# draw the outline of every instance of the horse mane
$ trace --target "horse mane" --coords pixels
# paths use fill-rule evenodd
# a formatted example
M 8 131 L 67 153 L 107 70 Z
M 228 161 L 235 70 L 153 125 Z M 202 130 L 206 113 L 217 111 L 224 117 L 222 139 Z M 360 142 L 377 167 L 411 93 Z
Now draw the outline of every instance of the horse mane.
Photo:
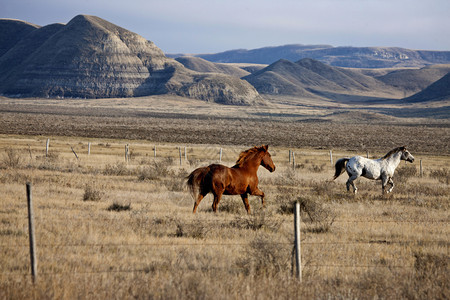
M 382 158 L 382 159 L 386 159 L 393 155 L 394 154 L 400 151 L 404 151 L 406 150 L 406 146 L 403 146 L 395 148 L 390 151 L 383 157 Z
M 251 157 L 253 157 L 253 155 L 259 153 L 259 152 L 264 150 L 264 146 L 256 146 L 254 147 L 249 149 L 241 152 L 236 163 L 235 167 L 241 166 L 244 163 Z

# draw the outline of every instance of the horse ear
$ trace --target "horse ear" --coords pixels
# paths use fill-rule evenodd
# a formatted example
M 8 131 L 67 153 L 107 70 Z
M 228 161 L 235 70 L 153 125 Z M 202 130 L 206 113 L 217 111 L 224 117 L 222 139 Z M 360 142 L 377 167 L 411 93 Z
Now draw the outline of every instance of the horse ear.
M 269 146 L 268 145 L 264 145 L 263 147 L 264 151 L 267 151 Z

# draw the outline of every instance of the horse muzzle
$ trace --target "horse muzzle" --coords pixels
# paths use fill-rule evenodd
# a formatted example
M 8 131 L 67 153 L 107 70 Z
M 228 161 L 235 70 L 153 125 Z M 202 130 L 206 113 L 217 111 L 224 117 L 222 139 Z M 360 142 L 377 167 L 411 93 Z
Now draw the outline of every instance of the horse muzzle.
M 409 157 L 407 160 L 408 162 L 413 163 L 414 161 L 414 157 Z

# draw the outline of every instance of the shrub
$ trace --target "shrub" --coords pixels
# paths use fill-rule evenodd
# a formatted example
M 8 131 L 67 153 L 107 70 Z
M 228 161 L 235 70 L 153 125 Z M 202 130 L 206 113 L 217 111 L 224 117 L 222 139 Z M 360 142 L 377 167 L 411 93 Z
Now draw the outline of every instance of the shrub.
M 320 198 L 316 199 L 300 197 L 299 196 L 298 200 L 300 204 L 300 210 L 308 216 L 311 222 L 311 223 L 306 226 L 306 231 L 316 233 L 324 233 L 329 231 L 336 218 L 336 213 L 329 208 L 325 206 L 320 202 Z
M 271 215 L 271 214 L 267 213 L 265 209 L 255 210 L 251 215 L 243 216 L 238 216 L 229 224 L 233 227 L 240 229 L 248 229 L 256 231 L 261 230 L 266 230 L 276 232 L 280 227 L 282 223 L 282 220 Z
M 246 274 L 252 274 L 260 276 L 273 276 L 286 271 L 290 270 L 291 245 L 287 243 L 281 243 L 274 240 L 274 237 L 268 234 L 258 234 L 250 243 L 246 252 L 246 257 L 237 262 L 238 266 L 242 268 Z
M 131 210 L 131 203 L 126 204 L 122 204 L 117 202 L 115 202 L 106 209 L 109 211 L 115 211 L 117 212 Z
M 106 165 L 103 171 L 104 176 L 105 175 L 109 175 L 120 176 L 129 175 L 130 172 L 129 171 L 126 164 L 123 162 L 119 162 L 115 164 L 110 164 Z
M 450 174 L 450 173 L 449 169 L 445 168 L 441 168 L 443 169 L 434 170 L 430 171 L 430 177 L 435 178 L 439 180 L 439 182 L 449 184 Z
M 83 196 L 83 201 L 98 201 L 102 199 L 103 193 L 91 185 L 86 185 L 85 188 Z
M 402 182 L 406 182 L 409 179 L 413 177 L 417 176 L 417 170 L 415 166 L 413 165 L 404 165 L 406 166 L 402 166 L 396 169 L 395 176 L 396 181 Z
M 15 168 L 19 167 L 21 164 L 21 158 L 17 150 L 16 150 L 12 148 L 7 148 L 3 157 L 2 164 L 3 165 L 6 167 Z

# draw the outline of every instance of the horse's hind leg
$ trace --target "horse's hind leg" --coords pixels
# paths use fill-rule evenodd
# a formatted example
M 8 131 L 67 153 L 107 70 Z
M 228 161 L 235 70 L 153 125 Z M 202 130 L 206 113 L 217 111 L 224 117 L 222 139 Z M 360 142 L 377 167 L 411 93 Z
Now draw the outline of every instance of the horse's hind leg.
M 358 176 L 357 175 L 353 175 L 351 176 L 350 176 L 346 183 L 347 191 L 350 191 L 350 184 L 353 188 L 353 191 L 355 195 L 357 192 L 357 188 L 354 183 L 354 180 L 356 180 Z
M 201 201 L 206 195 L 205 195 L 201 193 L 199 193 L 197 198 L 195 202 L 194 203 L 193 213 L 196 213 L 198 206 Z
M 221 199 L 222 193 L 218 194 L 214 194 L 214 200 L 212 205 L 212 209 L 215 213 L 217 212 L 217 208 L 219 203 Z

